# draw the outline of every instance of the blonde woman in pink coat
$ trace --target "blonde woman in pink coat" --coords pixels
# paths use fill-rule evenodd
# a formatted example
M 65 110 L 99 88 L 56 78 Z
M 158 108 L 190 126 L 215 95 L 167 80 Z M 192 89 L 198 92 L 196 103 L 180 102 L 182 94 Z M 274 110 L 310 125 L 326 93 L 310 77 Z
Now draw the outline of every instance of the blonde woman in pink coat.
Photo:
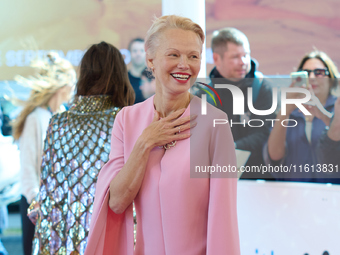
M 202 47 L 204 40 L 204 33 L 198 25 L 187 18 L 171 15 L 156 19 L 148 32 L 145 43 L 146 61 L 156 80 L 156 94 L 143 102 L 123 109 L 117 115 L 112 132 L 110 159 L 101 171 L 98 180 L 89 237 L 85 255 L 101 254 L 134 255 L 240 255 L 236 205 L 236 172 L 221 172 L 209 173 L 204 171 L 204 166 L 228 166 L 235 170 L 236 160 L 233 139 L 228 125 L 213 126 L 213 119 L 227 119 L 226 114 L 210 105 L 207 106 L 207 115 L 201 115 L 201 99 L 191 95 L 188 91 L 194 83 L 200 70 Z M 135 246 L 133 228 L 133 201 L 136 207 L 137 225 L 137 233 Z

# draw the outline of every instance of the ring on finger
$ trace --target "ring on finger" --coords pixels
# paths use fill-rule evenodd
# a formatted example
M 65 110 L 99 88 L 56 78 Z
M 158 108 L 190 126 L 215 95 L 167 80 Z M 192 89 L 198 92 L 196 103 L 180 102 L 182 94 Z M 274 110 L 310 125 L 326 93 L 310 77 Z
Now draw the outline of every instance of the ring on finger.
M 178 134 L 181 132 L 180 127 L 179 125 L 178 129 L 179 128 Z

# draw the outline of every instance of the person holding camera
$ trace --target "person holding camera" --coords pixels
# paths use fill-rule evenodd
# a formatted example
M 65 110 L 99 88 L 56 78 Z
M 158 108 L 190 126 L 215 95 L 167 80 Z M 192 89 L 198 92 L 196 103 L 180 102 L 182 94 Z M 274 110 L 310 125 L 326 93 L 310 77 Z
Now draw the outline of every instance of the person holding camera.
M 333 112 L 336 97 L 330 93 L 337 87 L 338 77 L 339 73 L 334 63 L 324 52 L 318 51 L 313 51 L 302 58 L 297 71 L 304 71 L 308 73 L 308 88 L 312 95 L 313 101 L 317 105 L 304 105 L 312 115 L 305 115 L 297 108 L 295 104 L 288 104 L 286 110 L 286 116 L 281 113 L 277 115 L 275 123 L 268 140 L 264 147 L 263 155 L 266 164 L 275 165 L 283 165 L 290 166 L 298 171 L 292 171 L 285 173 L 272 173 L 277 180 L 313 182 L 329 182 L 329 176 L 319 172 L 320 165 L 317 159 L 317 152 L 316 150 L 319 139 L 325 127 L 329 125 L 330 121 L 330 112 Z M 289 93 L 288 96 L 292 99 L 299 98 L 304 94 L 298 93 Z M 281 124 L 284 119 L 289 119 L 289 123 Z M 295 86 L 297 82 L 292 82 L 291 87 Z

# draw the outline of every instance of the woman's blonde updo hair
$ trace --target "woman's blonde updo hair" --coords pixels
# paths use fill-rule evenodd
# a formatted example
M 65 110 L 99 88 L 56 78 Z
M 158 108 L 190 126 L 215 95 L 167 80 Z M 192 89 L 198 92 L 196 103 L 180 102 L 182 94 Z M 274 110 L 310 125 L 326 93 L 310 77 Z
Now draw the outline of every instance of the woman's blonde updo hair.
M 154 57 L 156 49 L 159 45 L 159 37 L 165 30 L 170 29 L 174 29 L 176 28 L 190 31 L 195 32 L 203 45 L 205 38 L 204 33 L 202 29 L 198 24 L 193 22 L 191 19 L 175 15 L 169 15 L 167 16 L 163 16 L 155 19 L 152 25 L 148 31 L 145 40 L 145 51 L 148 56 Z

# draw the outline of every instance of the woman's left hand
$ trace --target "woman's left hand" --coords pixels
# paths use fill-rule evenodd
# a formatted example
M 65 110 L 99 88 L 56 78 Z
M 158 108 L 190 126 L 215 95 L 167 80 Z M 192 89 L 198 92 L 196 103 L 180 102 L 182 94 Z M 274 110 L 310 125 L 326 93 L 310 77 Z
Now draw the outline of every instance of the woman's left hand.
M 313 91 L 312 92 L 310 88 L 311 95 L 311 99 L 312 99 L 311 103 L 304 104 L 306 108 L 312 115 L 312 116 L 316 117 L 320 119 L 324 122 L 326 126 L 329 126 L 332 115 L 332 113 L 328 112 L 324 107 L 320 101 L 315 95 Z

